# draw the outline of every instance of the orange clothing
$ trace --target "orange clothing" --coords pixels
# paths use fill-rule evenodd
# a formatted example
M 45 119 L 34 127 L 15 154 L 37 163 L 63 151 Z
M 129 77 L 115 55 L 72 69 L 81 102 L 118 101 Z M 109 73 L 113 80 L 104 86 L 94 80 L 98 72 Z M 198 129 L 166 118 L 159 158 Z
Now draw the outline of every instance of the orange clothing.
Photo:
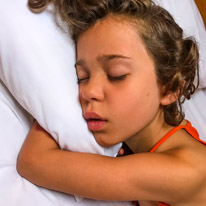
M 191 136 L 206 146 L 206 142 L 205 142 L 199 138 L 199 135 L 197 131 L 194 127 L 193 128 L 191 124 L 188 120 L 188 123 L 185 125 L 180 125 L 174 128 L 170 131 L 162 138 L 159 141 L 149 152 L 153 152 L 163 143 L 173 134 L 177 131 L 181 129 L 185 129 Z
M 181 129 L 184 129 L 186 131 L 194 138 L 198 141 L 200 142 L 206 146 L 206 142 L 202 141 L 199 137 L 199 135 L 197 131 L 194 127 L 192 127 L 191 123 L 188 121 L 189 122 L 185 125 L 180 125 L 174 128 L 170 131 L 162 138 L 157 142 L 157 144 L 148 152 L 153 152 L 162 144 L 177 131 Z M 169 205 L 165 203 L 159 202 L 158 205 L 161 206 L 169 206 Z M 134 206 L 137 206 L 137 204 L 136 202 Z

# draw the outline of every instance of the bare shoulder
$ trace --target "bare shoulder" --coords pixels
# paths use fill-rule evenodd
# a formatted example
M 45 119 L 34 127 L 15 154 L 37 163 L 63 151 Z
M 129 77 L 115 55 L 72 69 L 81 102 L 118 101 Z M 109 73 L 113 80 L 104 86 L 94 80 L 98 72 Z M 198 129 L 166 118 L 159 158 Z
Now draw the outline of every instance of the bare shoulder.
M 206 164 L 203 163 L 206 159 L 206 147 L 188 134 L 185 130 L 180 130 L 174 134 L 158 148 L 158 151 L 153 153 L 145 153 L 134 155 L 133 166 L 135 161 L 139 168 L 138 174 L 144 182 L 141 189 L 145 189 L 145 191 L 150 191 L 153 196 L 149 198 L 156 201 L 160 200 L 164 202 L 170 203 L 172 205 L 191 205 L 195 205 L 196 200 L 202 200 L 206 201 Z M 137 180 L 140 181 L 140 178 L 137 177 Z
M 187 205 L 193 205 L 192 202 L 197 202 L 197 200 L 204 200 L 204 203 L 198 205 L 204 205 L 206 198 L 205 193 L 206 195 L 206 164 L 203 163 L 206 161 L 206 146 L 201 143 L 184 130 L 180 130 L 174 134 L 165 144 L 159 151 L 163 156 L 160 158 L 163 159 L 164 155 L 168 162 L 166 166 L 170 167 L 169 172 L 173 179 L 174 187 L 176 187 L 176 191 L 174 190 L 178 195 L 180 199 L 179 201 L 181 202 L 184 200 L 181 198 L 186 198 Z M 165 160 L 161 162 L 165 165 Z M 175 205 L 175 202 L 172 203 Z M 179 195 L 178 193 L 179 189 Z
M 188 181 L 190 181 L 191 182 L 194 189 L 193 192 L 193 197 L 198 199 L 195 200 L 204 200 L 203 204 L 199 203 L 199 205 L 204 205 L 206 201 L 206 163 L 205 165 L 206 157 L 206 146 L 194 138 L 191 137 L 188 133 L 183 130 L 186 134 L 182 136 L 183 140 L 181 141 L 185 141 L 185 149 L 183 149 L 180 153 L 180 157 L 186 161 L 191 171 L 192 176 L 191 177 Z
M 199 168 L 206 169 L 206 164 L 203 164 L 203 163 L 206 158 L 206 145 L 203 144 L 197 140 L 184 130 L 182 129 L 175 133 L 171 139 L 172 143 L 170 148 L 172 152 L 174 155 L 183 160 L 189 164 L 195 166 L 195 168 Z M 166 150 L 165 153 L 166 153 L 170 150 Z

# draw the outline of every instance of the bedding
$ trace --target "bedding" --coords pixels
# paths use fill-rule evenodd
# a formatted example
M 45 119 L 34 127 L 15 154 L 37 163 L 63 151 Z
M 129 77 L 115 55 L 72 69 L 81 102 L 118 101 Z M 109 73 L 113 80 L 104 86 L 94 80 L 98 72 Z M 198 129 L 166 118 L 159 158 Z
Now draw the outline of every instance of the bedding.
M 16 171 L 16 160 L 22 144 L 30 128 L 33 121 L 33 116 L 53 136 L 63 149 L 69 149 L 75 151 L 79 151 L 90 152 L 115 156 L 120 146 L 105 149 L 96 144 L 93 137 L 89 132 L 85 123 L 81 115 L 81 111 L 78 101 L 76 78 L 74 67 L 74 48 L 71 41 L 66 33 L 60 30 L 56 25 L 52 15 L 53 10 L 51 5 L 47 10 L 40 14 L 34 14 L 29 11 L 26 0 L 19 0 L 15 1 L 11 0 L 4 1 L 0 0 L 0 82 L 0 141 L 3 143 L 0 151 L 0 205 L 5 206 L 10 206 L 19 205 L 23 206 L 44 205 L 48 206 L 85 205 L 131 205 L 131 203 L 109 202 L 88 200 L 76 201 L 73 196 L 60 193 L 41 188 L 32 184 L 18 175 Z M 204 109 L 206 102 L 205 82 L 206 74 L 206 35 L 201 17 L 193 0 L 157 0 L 157 2 L 169 10 L 174 16 L 177 21 L 186 31 L 186 35 L 190 35 L 195 34 L 199 44 L 201 56 L 201 88 L 194 97 L 191 102 L 185 103 L 186 117 L 192 119 L 193 125 L 198 128 L 205 128 L 206 122 L 205 123 L 206 115 Z M 206 136 L 203 130 L 201 135 Z M 193 109 L 198 107 L 197 112 Z
M 190 120 L 192 123 L 192 124 L 197 130 L 199 134 L 199 136 L 202 140 L 206 141 L 206 129 L 205 131 L 206 125 L 206 107 L 205 109 L 206 101 L 206 89 L 200 89 L 202 90 L 197 90 L 197 91 L 191 99 L 186 101 L 183 105 L 183 111 L 184 109 L 186 119 Z

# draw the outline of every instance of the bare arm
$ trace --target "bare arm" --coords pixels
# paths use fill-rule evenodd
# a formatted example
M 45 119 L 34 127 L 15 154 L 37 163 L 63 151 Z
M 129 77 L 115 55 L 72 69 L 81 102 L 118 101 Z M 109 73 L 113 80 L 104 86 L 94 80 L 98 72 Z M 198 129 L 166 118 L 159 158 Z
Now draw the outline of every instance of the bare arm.
M 37 128 L 37 124 L 35 122 L 21 150 L 18 158 L 17 167 L 18 173 L 33 183 L 43 187 L 71 194 L 75 194 L 93 199 L 116 200 L 159 200 L 169 202 L 175 201 L 175 198 L 179 198 L 187 192 L 187 187 L 191 187 L 188 182 L 188 176 L 190 179 L 192 174 L 189 169 L 183 166 L 181 161 L 177 161 L 176 158 L 169 154 L 149 154 L 151 153 L 138 154 L 115 158 L 92 154 L 79 153 L 60 150 L 58 145 L 49 134 L 44 131 Z

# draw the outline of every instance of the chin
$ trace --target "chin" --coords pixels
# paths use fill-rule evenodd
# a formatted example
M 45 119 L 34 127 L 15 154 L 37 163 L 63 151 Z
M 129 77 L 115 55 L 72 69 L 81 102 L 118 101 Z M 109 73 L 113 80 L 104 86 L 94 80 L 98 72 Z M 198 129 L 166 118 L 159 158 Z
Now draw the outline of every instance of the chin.
M 121 142 L 118 142 L 114 141 L 112 137 L 102 137 L 102 135 L 100 135 L 94 134 L 95 139 L 97 143 L 103 147 L 110 147 L 115 145 L 119 143 Z
M 101 139 L 97 139 L 95 138 L 97 143 L 103 147 L 109 147 L 114 145 L 107 142 L 108 141 L 104 141 Z

